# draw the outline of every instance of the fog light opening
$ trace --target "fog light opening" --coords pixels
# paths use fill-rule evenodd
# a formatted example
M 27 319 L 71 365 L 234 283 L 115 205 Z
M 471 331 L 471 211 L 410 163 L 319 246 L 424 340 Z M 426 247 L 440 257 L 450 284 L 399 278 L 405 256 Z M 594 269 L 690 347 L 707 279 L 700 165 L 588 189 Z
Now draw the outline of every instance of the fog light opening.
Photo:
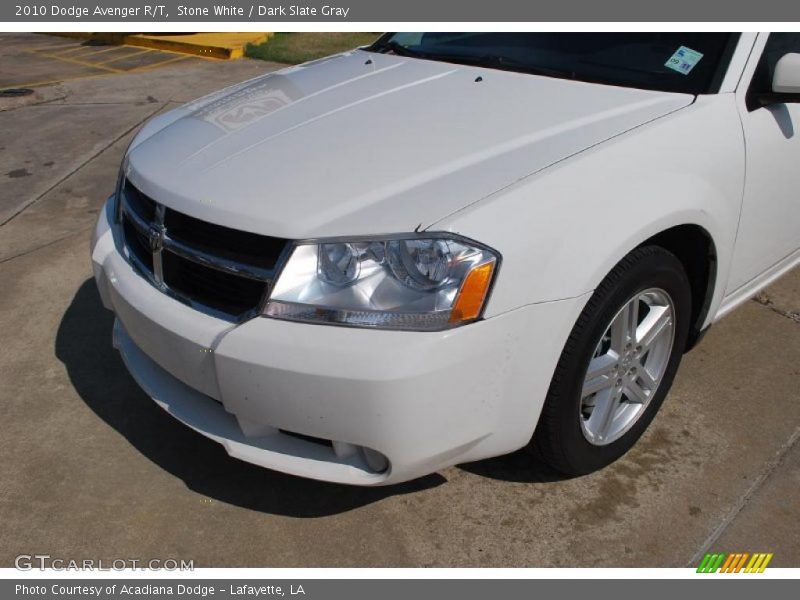
M 356 454 L 358 450 L 357 446 L 347 443 L 343 442 L 333 441 L 332 445 L 335 455 L 339 458 L 348 458 Z
M 381 453 L 366 447 L 362 447 L 361 450 L 365 461 L 368 467 L 373 471 L 377 473 L 383 473 L 388 469 L 389 463 L 387 458 Z

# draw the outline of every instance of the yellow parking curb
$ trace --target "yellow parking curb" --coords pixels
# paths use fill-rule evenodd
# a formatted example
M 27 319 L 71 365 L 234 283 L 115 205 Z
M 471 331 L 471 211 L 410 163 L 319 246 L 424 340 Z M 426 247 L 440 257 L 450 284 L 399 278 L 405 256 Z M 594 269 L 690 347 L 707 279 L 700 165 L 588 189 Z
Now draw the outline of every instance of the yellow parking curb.
M 69 32 L 53 34 L 65 37 L 92 40 L 109 44 L 133 46 L 227 60 L 241 58 L 244 54 L 245 46 L 250 43 L 257 44 L 265 41 L 275 34 L 271 32 L 213 33 L 198 33 L 182 35 L 133 34 L 119 33 L 94 33 Z

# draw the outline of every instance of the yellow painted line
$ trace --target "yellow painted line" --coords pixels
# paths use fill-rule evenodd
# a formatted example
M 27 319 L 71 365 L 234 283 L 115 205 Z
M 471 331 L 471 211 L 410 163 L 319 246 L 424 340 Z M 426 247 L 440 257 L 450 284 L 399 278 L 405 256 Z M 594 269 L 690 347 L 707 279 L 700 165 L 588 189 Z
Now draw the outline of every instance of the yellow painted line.
M 56 53 L 61 55 L 66 54 L 74 53 L 75 52 L 87 48 L 87 46 L 79 45 L 64 50 Z
M 92 52 L 86 53 L 81 55 L 81 57 L 93 56 L 99 54 L 105 53 L 113 50 L 117 50 L 122 49 L 127 47 L 123 46 L 111 45 L 113 46 L 104 47 L 103 49 Z
M 103 47 L 103 49 L 79 55 L 78 59 L 117 50 L 130 49 L 132 50 L 139 47 L 119 44 L 113 44 Z M 31 47 L 23 51 L 48 56 L 44 53 L 48 48 L 35 48 Z M 159 49 L 160 52 L 174 55 L 187 56 L 185 53 L 178 52 L 171 50 L 163 49 Z M 66 46 L 58 46 L 53 49 L 64 48 Z M 83 46 L 80 48 L 87 48 L 90 46 Z M 146 51 L 153 51 L 149 47 Z M 95 63 L 99 65 L 104 63 Z M 129 54 L 125 56 L 132 56 Z
M 108 33 L 92 33 L 70 32 L 68 33 L 55 33 L 50 35 L 58 35 L 72 39 L 91 40 L 124 46 L 142 47 L 167 52 L 194 55 L 204 58 L 219 59 L 233 59 L 243 56 L 246 43 L 260 43 L 267 40 L 275 34 L 270 32 L 204 33 L 176 36 L 144 34 Z
M 126 71 L 111 67 L 107 67 L 100 64 L 95 64 L 65 57 L 55 54 L 42 54 L 40 55 L 57 60 L 79 65 L 85 67 L 100 69 L 115 73 L 122 73 Z
M 153 51 L 158 52 L 164 54 L 168 54 L 183 58 L 189 58 L 193 57 L 198 58 L 209 58 L 213 60 L 218 60 L 211 57 L 202 56 L 198 55 L 195 55 L 184 52 L 163 48 L 152 48 L 148 46 L 147 49 L 149 51 Z M 144 46 L 127 45 L 123 47 L 130 48 L 144 48 Z
M 28 47 L 22 51 L 44 58 L 65 62 L 100 72 L 29 82 L 20 82 L 0 87 L 0 91 L 22 87 L 37 87 L 106 76 L 110 74 L 119 74 L 150 71 L 169 64 L 191 58 L 196 58 L 210 60 L 217 60 L 216 58 L 207 56 L 188 54 L 178 51 L 162 48 L 156 49 L 162 53 L 172 55 L 172 58 L 130 69 L 121 69 L 106 65 L 109 63 L 154 51 L 154 48 L 148 48 L 107 61 L 94 62 L 81 60 L 70 56 L 64 56 L 65 52 L 49 52 L 65 48 L 82 49 L 88 46 L 76 46 L 70 45 L 63 45 L 40 47 Z M 136 46 L 124 45 L 112 45 L 82 56 L 89 56 L 123 48 L 136 48 Z
M 197 56 L 187 55 L 180 55 L 169 59 L 148 65 L 146 65 L 128 70 L 127 72 L 140 72 L 152 70 L 162 66 L 168 64 L 191 58 L 202 58 Z
M 153 52 L 153 50 L 149 49 L 145 49 L 143 50 L 137 51 L 105 61 L 92 64 L 103 65 L 118 61 Z

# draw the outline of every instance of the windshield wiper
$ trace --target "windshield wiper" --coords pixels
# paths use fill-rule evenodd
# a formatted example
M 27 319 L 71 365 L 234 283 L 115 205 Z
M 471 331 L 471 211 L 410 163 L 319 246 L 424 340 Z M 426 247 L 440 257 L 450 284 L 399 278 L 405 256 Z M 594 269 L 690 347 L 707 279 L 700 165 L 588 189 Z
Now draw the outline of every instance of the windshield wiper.
M 378 52 L 392 52 L 397 55 L 407 57 L 419 58 L 444 62 L 497 69 L 565 79 L 576 79 L 575 73 L 530 64 L 501 55 L 490 54 L 477 56 L 437 53 L 417 50 L 413 50 L 394 41 L 387 41 L 374 44 L 368 50 Z
M 402 45 L 395 41 L 386 41 L 371 45 L 368 50 L 382 53 L 391 52 L 400 56 L 425 59 L 451 63 L 490 68 L 565 79 L 576 79 L 575 73 L 533 65 L 501 55 L 490 54 L 477 56 L 463 55 L 455 55 L 414 50 Z
M 493 55 L 473 56 L 460 56 L 451 58 L 449 62 L 457 62 L 474 66 L 481 66 L 501 70 L 511 71 L 557 78 L 570 79 L 576 79 L 576 73 L 558 70 L 531 64 L 501 55 Z
M 383 53 L 390 52 L 400 56 L 408 57 L 429 58 L 428 54 L 409 49 L 409 48 L 395 41 L 386 41 L 382 42 L 377 42 L 368 48 L 369 51 L 379 52 Z

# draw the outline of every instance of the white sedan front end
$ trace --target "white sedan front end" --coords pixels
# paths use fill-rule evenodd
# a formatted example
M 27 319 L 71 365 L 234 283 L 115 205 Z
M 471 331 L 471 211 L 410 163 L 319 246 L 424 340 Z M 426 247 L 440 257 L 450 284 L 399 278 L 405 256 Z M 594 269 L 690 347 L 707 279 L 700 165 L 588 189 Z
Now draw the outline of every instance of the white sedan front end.
M 412 479 L 454 464 L 509 452 L 524 445 L 530 438 L 559 350 L 552 344 L 531 344 L 531 340 L 562 339 L 586 298 L 526 307 L 463 327 L 438 331 L 390 331 L 285 321 L 256 315 L 238 324 L 193 307 L 152 286 L 135 268 L 125 249 L 123 226 L 114 222 L 116 198 L 110 198 L 96 228 L 92 254 L 95 277 L 105 306 L 115 312 L 114 343 L 136 381 L 166 411 L 198 432 L 222 444 L 230 455 L 254 464 L 302 476 L 348 484 L 383 485 Z
M 125 155 L 116 189 L 99 218 L 92 245 L 93 270 L 104 304 L 115 313 L 114 342 L 134 378 L 161 407 L 241 460 L 297 475 L 347 484 L 380 485 L 406 481 L 455 464 L 527 449 L 561 472 L 577 476 L 606 466 L 629 450 L 654 418 L 673 381 L 682 355 L 711 323 L 800 259 L 794 221 L 781 199 L 790 196 L 773 176 L 774 198 L 749 217 L 754 196 L 744 186 L 748 139 L 774 149 L 761 158 L 793 157 L 789 139 L 763 128 L 749 135 L 741 124 L 773 118 L 752 102 L 792 101 L 793 71 L 780 68 L 774 89 L 757 97 L 738 86 L 753 69 L 755 36 L 719 33 L 615 34 L 423 34 L 385 34 L 371 47 L 267 74 L 160 115 L 141 128 Z M 753 235 L 768 223 L 782 236 Z M 736 243 L 758 249 L 735 257 Z M 780 64 L 792 66 L 800 55 L 788 53 Z

